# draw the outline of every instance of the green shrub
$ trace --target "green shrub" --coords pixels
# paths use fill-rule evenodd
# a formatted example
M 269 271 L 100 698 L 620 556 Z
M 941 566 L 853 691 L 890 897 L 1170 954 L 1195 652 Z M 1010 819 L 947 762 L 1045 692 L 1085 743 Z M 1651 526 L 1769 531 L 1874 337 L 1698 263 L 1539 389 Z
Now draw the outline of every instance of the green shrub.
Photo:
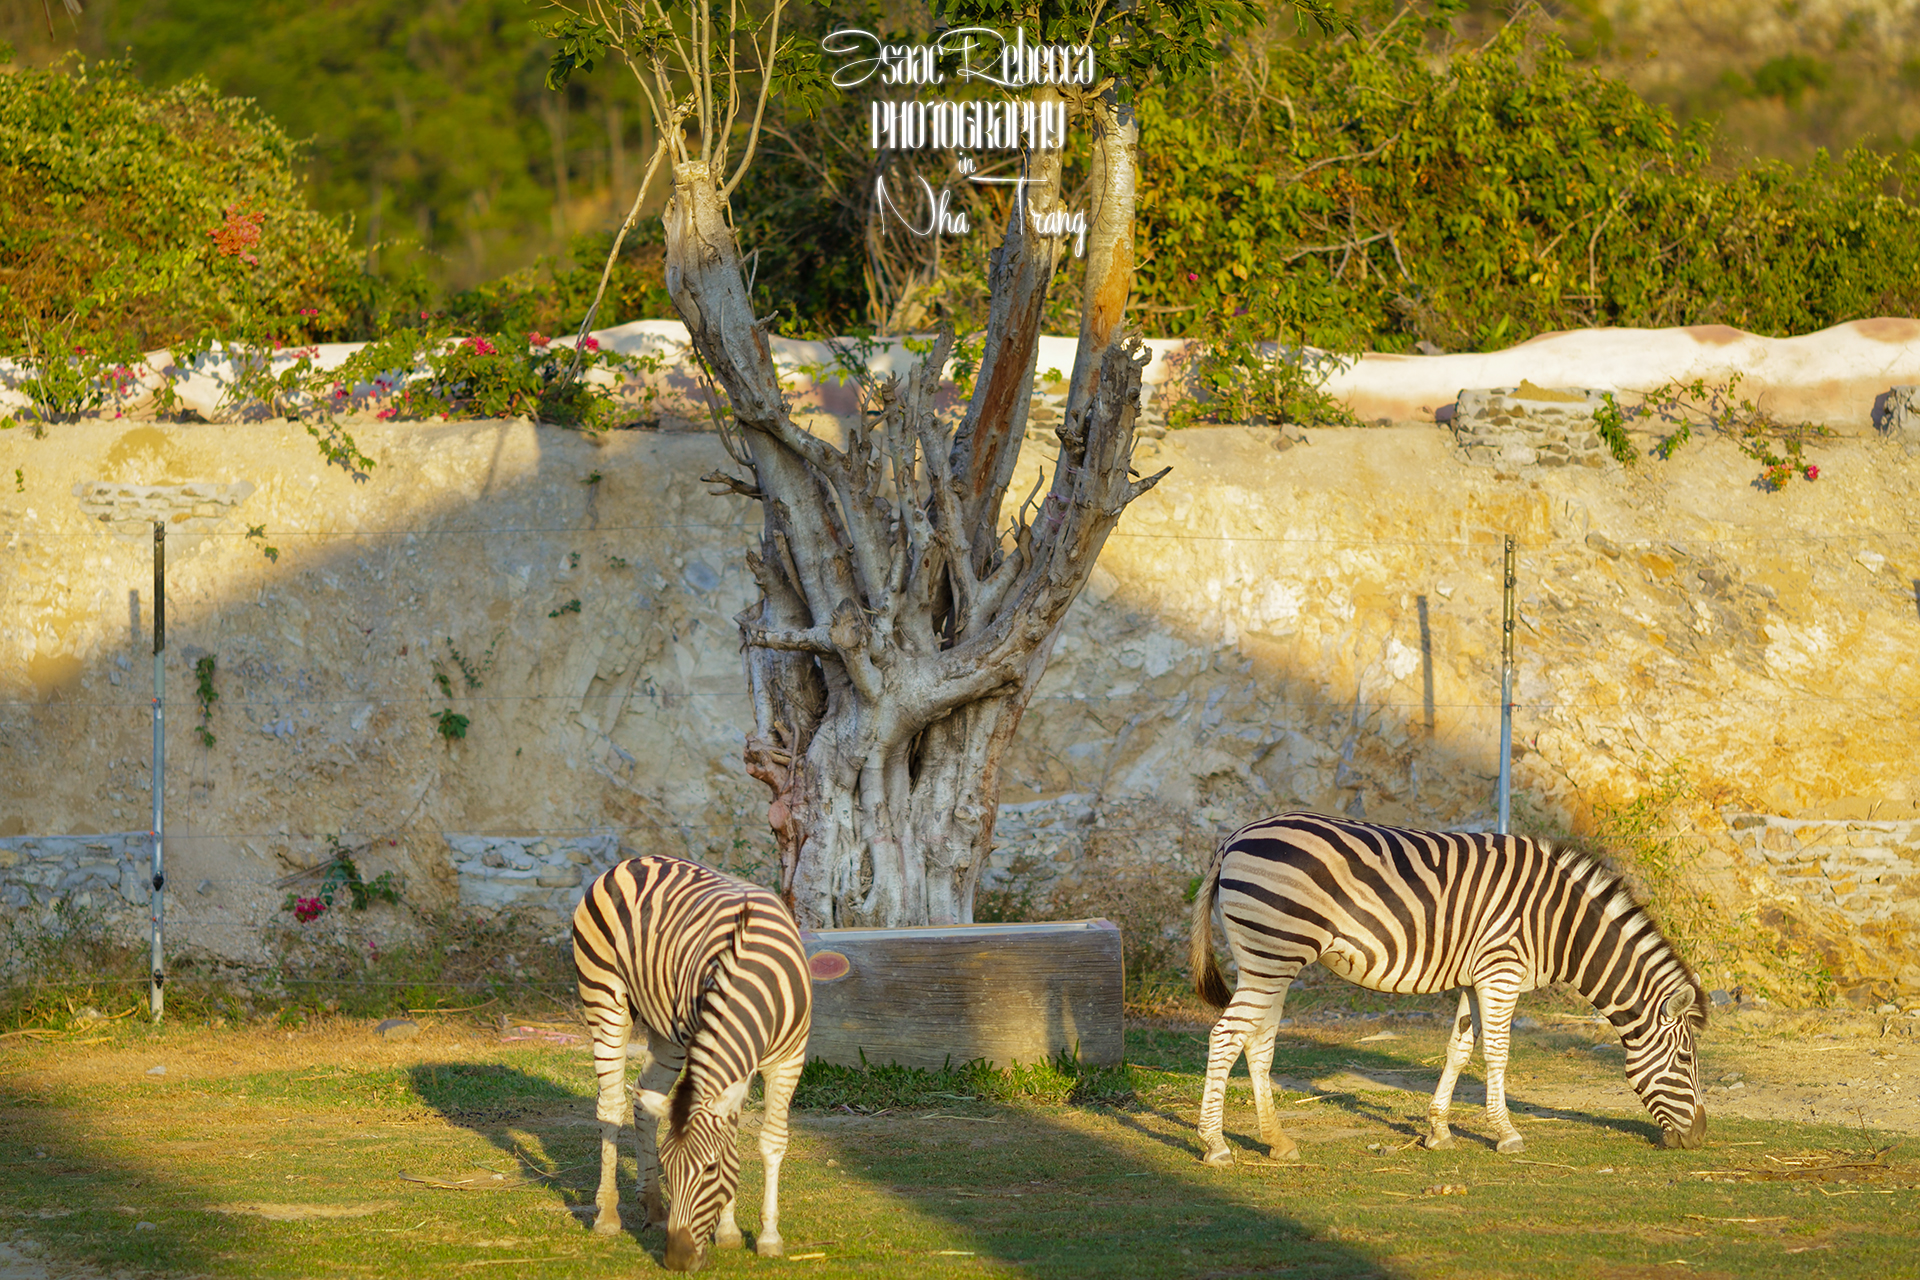
M 357 333 L 380 320 L 382 291 L 362 275 L 343 226 L 309 209 L 301 191 L 296 143 L 248 102 L 222 97 L 200 79 L 158 91 L 139 84 L 128 63 L 71 61 L 0 76 L 0 355 L 40 356 L 48 378 L 71 355 L 81 356 L 82 372 L 95 372 L 150 349 L 193 343 L 209 335 L 295 342 Z M 48 386 L 42 400 L 72 413 L 91 407 L 81 389 Z
M 1579 327 L 1721 323 L 1764 334 L 1804 333 L 1864 315 L 1911 314 L 1920 303 L 1920 212 L 1902 197 L 1920 174 L 1920 158 L 1856 151 L 1799 169 L 1772 162 L 1724 173 L 1704 128 L 1683 128 L 1624 84 L 1578 67 L 1559 39 L 1515 23 L 1479 50 L 1437 50 L 1437 33 L 1406 11 L 1351 39 L 1273 42 L 1216 71 L 1209 91 L 1142 95 L 1138 300 L 1200 336 L 1237 316 L 1259 334 L 1301 333 L 1309 343 L 1341 350 L 1407 350 L 1422 339 L 1447 350 L 1500 348 L 1541 332 Z
M 866 1062 L 863 1051 L 861 1067 L 839 1066 L 816 1057 L 806 1064 L 792 1100 L 795 1108 L 815 1110 L 844 1110 L 871 1114 L 892 1109 L 1027 1100 L 1048 1104 L 1125 1106 L 1135 1100 L 1134 1080 L 1128 1066 L 1099 1067 L 1081 1063 L 1076 1053 L 1062 1051 L 1055 1059 L 998 1069 L 983 1059 L 948 1065 L 938 1070 Z
M 474 288 L 453 293 L 445 305 L 449 320 L 481 333 L 538 332 L 556 336 L 574 334 L 592 304 L 614 239 L 611 231 L 575 235 L 566 261 L 544 258 L 531 267 Z M 637 319 L 678 318 L 664 284 L 664 229 L 657 218 L 643 219 L 625 239 L 608 279 L 607 290 L 593 323 L 603 329 Z

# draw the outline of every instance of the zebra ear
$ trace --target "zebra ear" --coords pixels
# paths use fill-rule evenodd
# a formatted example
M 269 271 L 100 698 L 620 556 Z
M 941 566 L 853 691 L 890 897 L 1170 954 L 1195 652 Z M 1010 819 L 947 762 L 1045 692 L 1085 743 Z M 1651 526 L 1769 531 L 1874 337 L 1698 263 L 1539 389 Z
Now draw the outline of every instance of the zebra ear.
M 1696 995 L 1691 985 L 1683 987 L 1668 997 L 1662 1004 L 1662 1013 L 1668 1018 L 1677 1020 L 1695 1003 Z
M 639 1089 L 636 1093 L 638 1105 L 651 1119 L 657 1122 L 666 1116 L 669 1103 L 668 1095 L 653 1090 Z

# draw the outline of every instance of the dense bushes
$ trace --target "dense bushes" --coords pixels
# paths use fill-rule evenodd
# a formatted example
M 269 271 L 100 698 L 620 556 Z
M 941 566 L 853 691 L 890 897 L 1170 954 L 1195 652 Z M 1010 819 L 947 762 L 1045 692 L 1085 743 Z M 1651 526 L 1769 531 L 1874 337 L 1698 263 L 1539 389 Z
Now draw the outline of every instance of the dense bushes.
M 1715 167 L 1705 129 L 1683 129 L 1623 84 L 1577 68 L 1562 43 L 1523 24 L 1509 25 L 1483 48 L 1432 59 L 1434 34 L 1406 11 L 1369 33 L 1306 45 L 1278 41 L 1217 71 L 1205 96 L 1143 95 L 1138 300 L 1166 315 L 1170 331 L 1207 334 L 1238 313 L 1252 332 L 1295 335 L 1334 349 L 1405 350 L 1422 339 L 1447 349 L 1503 347 L 1538 332 L 1579 327 L 1722 323 L 1769 335 L 1808 332 L 1854 317 L 1913 313 L 1920 300 L 1920 211 L 1901 198 L 1920 176 L 1920 161 L 1857 152 L 1797 170 L 1775 162 L 1723 173 Z
M 1447 49 L 1446 23 L 1404 12 L 1335 38 L 1278 36 L 1239 50 L 1198 89 L 1143 91 L 1136 317 L 1148 331 L 1190 336 L 1299 338 L 1334 350 L 1495 349 L 1544 331 L 1594 325 L 1727 324 L 1766 334 L 1800 333 L 1870 314 L 1913 314 L 1920 305 L 1920 211 L 1907 202 L 1920 160 L 1857 152 L 1797 169 L 1776 163 L 1729 170 L 1715 159 L 1705 130 L 1684 129 L 1621 83 L 1582 69 L 1556 38 L 1515 23 L 1479 49 Z M 271 118 L 194 80 L 164 91 L 142 87 L 124 63 L 72 64 L 0 77 L 0 355 L 60 356 L 81 348 L 103 369 L 137 350 L 230 338 L 258 344 L 373 338 L 409 325 L 470 334 L 566 333 L 579 323 L 598 284 L 607 234 L 574 237 L 572 255 L 433 302 L 421 276 L 380 281 L 365 275 L 346 226 L 312 211 L 302 195 L 296 146 Z M 811 121 L 787 120 L 736 197 L 744 242 L 756 255 L 757 302 L 781 312 L 788 331 L 845 332 L 864 323 L 982 323 L 989 247 L 1003 218 L 972 185 L 976 230 L 947 244 L 929 279 L 886 285 L 926 242 L 880 243 L 867 223 L 875 166 L 838 142 L 859 134 L 856 94 Z M 673 314 L 662 285 L 659 226 L 650 218 L 628 240 L 597 324 Z M 1077 322 L 1073 259 L 1050 297 L 1046 325 L 1061 332 Z
M 1352 35 L 1302 37 L 1287 30 L 1238 49 L 1201 86 L 1139 93 L 1141 140 L 1135 317 L 1150 333 L 1219 338 L 1292 337 L 1337 350 L 1498 349 L 1540 332 L 1580 327 L 1719 323 L 1779 336 L 1877 314 L 1912 314 L 1920 303 L 1920 211 L 1904 199 L 1920 176 L 1920 159 L 1859 151 L 1796 168 L 1776 162 L 1731 166 L 1703 127 L 1684 128 L 1625 84 L 1581 67 L 1557 37 L 1516 21 L 1479 48 L 1454 47 L 1446 17 L 1380 9 Z M 945 243 L 921 313 L 889 304 L 875 285 L 928 243 L 887 246 L 869 233 L 875 162 L 835 141 L 861 133 L 854 95 L 771 140 L 736 202 L 745 243 L 759 249 L 760 304 L 782 308 L 798 329 L 827 333 L 905 313 L 916 327 L 944 318 L 967 330 L 985 321 L 987 249 L 1005 220 L 1005 204 L 950 178 L 976 229 Z M 1077 263 L 1068 258 L 1048 302 L 1048 330 L 1068 332 L 1077 321 Z M 1068 151 L 1068 200 L 1084 176 L 1084 134 Z
M 0 76 L 0 354 L 64 353 L 75 348 L 125 354 L 191 340 L 211 330 L 234 335 L 277 326 L 282 336 L 325 337 L 369 326 L 374 299 L 341 226 L 307 207 L 295 169 L 297 149 L 278 126 L 244 102 L 221 97 L 197 80 L 164 91 L 141 87 L 125 63 L 75 64 Z
M 249 102 L 221 97 L 199 79 L 163 91 L 143 87 L 125 63 L 72 64 L 0 76 L 0 355 L 64 355 L 80 349 L 92 363 L 111 365 L 147 349 L 201 345 L 216 338 L 264 344 L 368 339 L 399 328 L 443 320 L 466 331 L 564 334 L 581 321 L 598 285 L 611 236 L 575 236 L 571 262 L 547 261 L 445 300 L 437 316 L 421 277 L 369 277 L 344 225 L 307 206 L 294 141 Z M 629 237 L 596 323 L 673 313 L 664 291 L 658 225 Z
M 612 245 L 612 233 L 590 233 L 573 236 L 569 261 L 543 260 L 499 280 L 454 293 L 446 304 L 448 320 L 477 332 L 539 332 L 559 336 L 576 330 L 592 304 Z M 677 317 L 664 285 L 664 231 L 658 219 L 647 219 L 627 236 L 607 280 L 607 291 L 594 320 L 595 327 L 605 327 L 636 319 Z

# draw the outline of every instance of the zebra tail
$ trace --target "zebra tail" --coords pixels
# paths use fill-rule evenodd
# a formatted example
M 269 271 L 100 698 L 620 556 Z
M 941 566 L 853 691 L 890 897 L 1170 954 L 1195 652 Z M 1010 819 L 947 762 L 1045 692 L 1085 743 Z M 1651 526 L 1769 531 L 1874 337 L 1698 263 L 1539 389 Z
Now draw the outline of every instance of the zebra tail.
M 1223 848 L 1216 852 L 1209 868 L 1194 897 L 1190 934 L 1190 964 L 1196 995 L 1215 1009 L 1223 1009 L 1231 998 L 1213 946 L 1213 916 L 1224 853 Z

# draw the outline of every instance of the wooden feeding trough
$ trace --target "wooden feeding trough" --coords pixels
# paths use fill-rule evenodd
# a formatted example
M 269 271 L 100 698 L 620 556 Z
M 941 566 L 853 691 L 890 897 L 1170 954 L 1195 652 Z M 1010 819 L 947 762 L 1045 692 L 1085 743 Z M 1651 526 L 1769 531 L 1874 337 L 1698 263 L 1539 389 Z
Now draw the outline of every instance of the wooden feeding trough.
M 803 934 L 812 973 L 813 1016 L 808 1055 L 848 1066 L 891 1063 L 933 1069 L 983 1058 L 999 1067 L 1051 1059 L 1065 1050 L 1089 1065 L 1114 1065 L 1122 1062 L 1122 939 L 1114 923 L 1100 919 L 1049 923 L 826 930 Z

